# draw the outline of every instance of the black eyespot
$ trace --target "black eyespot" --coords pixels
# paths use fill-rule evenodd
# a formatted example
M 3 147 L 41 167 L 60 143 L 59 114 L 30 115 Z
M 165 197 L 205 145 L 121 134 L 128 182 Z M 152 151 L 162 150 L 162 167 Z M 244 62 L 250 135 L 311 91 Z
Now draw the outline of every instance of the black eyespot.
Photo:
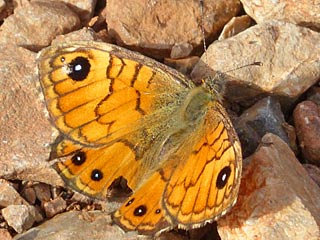
M 81 81 L 85 79 L 88 75 L 90 71 L 91 66 L 89 61 L 87 58 L 83 57 L 78 57 L 74 59 L 68 64 L 69 71 L 68 76 L 73 80 L 77 81 Z
M 96 169 L 94 169 L 91 173 L 91 179 L 94 181 L 99 181 L 103 178 L 103 174 L 100 170 Z
M 86 154 L 84 152 L 80 151 L 76 153 L 71 159 L 73 164 L 77 165 L 78 166 L 82 165 L 86 160 Z
M 231 168 L 228 166 L 225 167 L 219 172 L 216 183 L 217 188 L 220 189 L 224 188 L 227 183 L 231 173 Z
M 131 199 L 127 202 L 125 206 L 127 207 L 128 206 L 132 204 L 134 200 L 134 198 Z
M 134 215 L 136 216 L 140 216 L 138 217 L 145 215 L 147 211 L 147 209 L 145 205 L 141 205 L 134 210 Z
M 161 211 L 161 209 L 158 209 L 154 212 L 157 214 L 159 214 Z

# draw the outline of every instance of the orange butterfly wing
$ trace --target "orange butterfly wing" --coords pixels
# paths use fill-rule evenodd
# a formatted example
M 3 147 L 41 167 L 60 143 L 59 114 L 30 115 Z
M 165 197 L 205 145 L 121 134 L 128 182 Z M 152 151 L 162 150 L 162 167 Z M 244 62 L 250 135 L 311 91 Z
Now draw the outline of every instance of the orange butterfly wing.
M 217 218 L 224 213 L 234 204 L 239 186 L 241 169 L 241 152 L 239 142 L 226 114 L 214 95 L 202 87 L 196 87 L 183 76 L 175 71 L 145 57 L 105 43 L 72 43 L 49 48 L 41 52 L 39 65 L 41 82 L 48 108 L 54 124 L 60 132 L 61 136 L 54 146 L 53 156 L 58 157 L 72 154 L 71 158 L 62 163 L 58 163 L 55 167 L 68 184 L 77 190 L 91 196 L 104 198 L 108 195 L 108 190 L 115 179 L 122 177 L 126 179 L 128 185 L 134 192 L 132 196 L 113 216 L 114 221 L 127 230 L 136 230 L 144 234 L 154 234 L 173 227 L 188 228 L 198 227 Z
M 77 42 L 47 48 L 40 53 L 39 60 L 39 73 L 42 87 L 52 122 L 60 132 L 60 136 L 53 147 L 53 158 L 74 154 L 65 163 L 58 163 L 55 167 L 68 184 L 80 192 L 96 197 L 105 197 L 110 186 L 117 177 L 124 177 L 127 181 L 128 185 L 132 190 L 140 183 L 144 175 L 158 164 L 152 157 L 160 149 L 154 142 L 160 144 L 167 137 L 160 130 L 169 125 L 169 117 L 176 109 L 181 96 L 186 95 L 192 83 L 188 83 L 180 73 L 170 70 L 170 74 L 165 66 L 143 56 L 109 44 L 94 42 Z
M 137 189 L 130 198 L 113 216 L 115 222 L 127 230 L 136 230 L 142 234 L 157 234 L 166 229 L 176 226 L 185 229 L 196 228 L 213 221 L 228 211 L 235 203 L 240 183 L 242 161 L 240 143 L 225 111 L 217 101 L 209 105 L 204 117 L 194 121 L 195 125 L 188 127 L 195 127 L 171 135 L 166 151 L 170 154 L 164 156 L 166 159 L 160 167 L 141 188 Z M 194 101 L 199 101 L 197 96 Z

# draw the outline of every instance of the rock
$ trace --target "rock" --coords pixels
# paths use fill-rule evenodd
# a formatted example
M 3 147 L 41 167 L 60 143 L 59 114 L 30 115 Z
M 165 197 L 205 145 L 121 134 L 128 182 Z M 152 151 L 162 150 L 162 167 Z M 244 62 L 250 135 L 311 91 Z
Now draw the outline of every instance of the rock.
M 110 239 L 128 240 L 132 240 L 137 239 L 137 235 L 133 232 L 126 234 L 116 225 L 111 225 L 111 220 L 110 215 L 102 212 L 94 211 L 96 212 L 68 212 L 60 214 L 38 226 L 31 229 L 23 234 L 18 235 L 13 239 L 18 240 L 30 239 L 37 240 L 43 239 L 50 240 L 54 240 L 58 239 L 63 240 L 83 240 L 88 239 L 89 235 L 91 240 Z
M 320 76 L 320 44 L 320 33 L 315 32 L 308 29 L 291 24 L 277 21 L 270 21 L 249 28 L 245 31 L 223 41 L 217 41 L 210 45 L 206 53 L 202 55 L 201 59 L 192 72 L 192 76 L 194 80 L 206 78 L 206 76 L 216 76 L 217 72 L 224 73 L 223 80 L 226 86 L 225 98 L 231 101 L 239 102 L 246 106 L 250 105 L 267 94 L 278 96 L 284 105 L 290 105 L 304 92 L 319 80 Z M 261 64 L 253 64 L 257 62 Z
M 320 187 L 320 168 L 314 165 L 310 164 L 303 164 L 304 167 L 308 173 L 311 179 L 313 179 L 316 184 Z
M 3 240 L 11 240 L 13 239 L 8 230 L 6 229 L 0 229 L 0 239 Z
M 95 7 L 97 0 L 61 0 L 66 3 L 67 3 L 67 6 L 74 11 L 78 15 L 80 19 L 82 24 L 84 24 L 88 23 L 93 15 Z M 50 0 L 53 1 L 57 1 L 55 0 Z
M 178 1 L 180 0 L 171 1 L 151 2 L 147 0 L 132 1 L 120 0 L 109 0 L 107 3 L 106 20 L 108 27 L 109 34 L 116 39 L 118 44 L 142 50 L 146 54 L 153 55 L 159 58 L 168 57 L 172 48 L 176 43 L 181 44 L 189 44 L 195 47 L 202 46 L 203 37 L 201 27 L 202 14 L 203 14 L 204 26 L 206 37 L 212 37 L 220 32 L 226 22 L 236 15 L 240 9 L 240 2 L 237 0 L 224 1 L 220 0 L 210 0 L 204 1 L 204 14 L 201 10 L 199 1 Z
M 165 58 L 164 61 L 165 64 L 173 68 L 186 75 L 189 75 L 191 72 L 196 63 L 199 61 L 199 57 L 195 56 L 191 56 L 191 57 L 181 59 L 177 59 Z
M 28 205 L 28 204 L 19 194 L 12 186 L 11 183 L 3 179 L 0 179 L 0 206 L 1 208 L 6 207 L 10 205 L 16 205 L 23 204 Z
M 320 7 L 319 2 L 315 1 L 304 0 L 300 1 L 287 0 L 273 1 L 259 1 L 259 5 L 257 2 L 248 0 L 241 0 L 246 13 L 252 17 L 257 23 L 261 23 L 270 20 L 279 20 L 287 22 L 294 23 L 298 25 L 308 27 L 319 30 L 320 28 L 320 17 L 319 13 L 320 11 Z
M 34 189 L 32 185 L 31 187 L 31 183 L 30 185 L 24 187 L 21 191 L 21 196 L 22 196 L 27 200 L 29 204 L 35 204 L 36 200 L 36 194 Z
M 42 183 L 36 183 L 38 184 L 34 184 L 33 188 L 34 188 L 37 199 L 41 201 L 42 202 L 46 202 L 50 200 L 51 198 L 51 190 L 49 185 Z
M 319 140 L 320 132 L 320 106 L 311 101 L 303 101 L 297 105 L 293 113 L 294 121 L 299 142 L 304 159 L 308 162 L 313 163 L 320 166 L 320 138 Z
M 0 171 L 0 177 L 7 179 L 20 179 L 36 181 L 48 183 L 52 185 L 64 185 L 58 174 L 52 169 L 47 161 L 50 153 L 50 144 L 54 141 L 55 137 L 52 130 L 52 126 L 49 122 L 43 96 L 40 90 L 39 82 L 36 70 L 36 55 L 28 50 L 10 44 L 4 45 L 0 45 L 0 61 L 1 65 L 0 70 L 0 97 L 1 101 L 0 110 L 0 120 L 6 124 L 0 124 L 0 148 L 1 152 Z
M 6 2 L 4 0 L 0 0 L 0 21 L 1 21 L 7 16 L 6 9 Z
M 190 55 L 193 49 L 192 45 L 184 42 L 185 43 L 178 44 L 174 44 L 172 47 L 170 55 L 170 58 L 177 59 L 186 57 Z
M 218 221 L 218 229 L 221 239 L 270 239 L 277 240 L 288 239 L 292 240 L 309 239 L 319 239 L 320 235 L 319 229 L 320 223 L 320 189 L 317 185 L 308 175 L 306 171 L 296 158 L 294 154 L 284 141 L 272 134 L 266 134 L 263 138 L 261 144 L 256 152 L 251 156 L 244 160 L 244 166 L 239 195 L 237 203 L 230 213 Z
M 10 205 L 5 208 L 2 209 L 1 212 L 5 220 L 7 221 L 8 225 L 12 227 L 16 232 L 20 233 L 30 228 L 36 221 L 38 222 L 42 220 L 42 217 L 38 212 L 34 206 L 18 205 Z
M 41 48 L 49 45 L 54 37 L 58 35 L 67 33 L 80 27 L 80 21 L 77 15 L 67 7 L 65 3 L 58 1 L 34 1 L 15 9 L 14 14 L 9 16 L 0 28 L 1 33 L 0 38 L 0 44 L 9 43 L 25 47 L 31 50 L 36 51 L 40 50 Z
M 63 212 L 66 208 L 67 207 L 66 202 L 62 197 L 59 197 L 47 202 L 46 201 L 43 205 L 45 212 L 47 217 L 50 218 L 54 216 L 59 213 Z
M 244 16 L 234 17 L 224 26 L 224 27 L 218 39 L 218 40 L 222 40 L 233 36 L 241 32 L 250 27 L 253 23 L 252 19 L 247 15 L 242 15 Z
M 307 100 L 313 101 L 315 103 L 319 106 L 320 106 L 320 86 L 313 86 L 312 88 L 308 90 L 307 95 Z
M 82 28 L 82 29 L 75 31 L 72 32 L 64 35 L 60 35 L 55 38 L 52 42 L 52 45 L 55 45 L 60 44 L 65 42 L 80 41 L 95 41 L 99 40 L 99 38 L 95 32 L 88 28 Z
M 234 125 L 238 134 L 242 147 L 242 152 L 244 157 L 246 157 L 253 153 L 260 142 L 261 138 L 267 133 L 272 133 L 278 135 L 282 139 L 288 143 L 289 143 L 289 139 L 285 130 L 283 126 L 285 123 L 284 115 L 283 115 L 279 101 L 272 97 L 268 97 L 261 100 L 243 112 L 241 116 L 234 121 Z

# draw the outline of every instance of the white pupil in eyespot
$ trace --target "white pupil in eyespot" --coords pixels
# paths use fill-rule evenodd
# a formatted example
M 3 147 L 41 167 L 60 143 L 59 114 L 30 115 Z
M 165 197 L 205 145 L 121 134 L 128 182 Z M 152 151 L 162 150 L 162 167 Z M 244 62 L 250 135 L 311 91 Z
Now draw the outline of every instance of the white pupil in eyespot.
M 223 174 L 222 179 L 222 181 L 225 181 L 226 179 L 226 174 Z
M 82 70 L 82 66 L 79 64 L 77 65 L 75 65 L 74 70 L 77 71 L 81 71 Z

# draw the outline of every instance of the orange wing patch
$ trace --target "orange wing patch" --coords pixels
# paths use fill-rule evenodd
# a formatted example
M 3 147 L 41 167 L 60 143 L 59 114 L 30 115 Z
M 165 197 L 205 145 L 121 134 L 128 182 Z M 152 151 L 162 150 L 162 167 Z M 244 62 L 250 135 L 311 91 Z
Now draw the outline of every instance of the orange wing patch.
M 85 194 L 99 198 L 106 198 L 108 192 L 108 188 L 110 187 L 114 180 L 120 177 L 124 177 L 127 181 L 128 186 L 133 190 L 135 189 L 140 176 L 146 173 L 146 169 L 137 162 L 135 153 L 131 147 L 124 142 L 117 142 L 109 146 L 97 149 L 83 148 L 79 150 L 69 159 L 64 162 L 58 162 L 55 167 L 63 178 L 69 182 L 69 184 L 79 191 Z
M 104 144 L 127 134 L 131 131 L 135 123 L 146 114 L 153 111 L 154 98 L 158 94 L 159 89 L 153 87 L 152 82 L 162 77 L 148 66 L 143 66 L 136 62 L 131 60 L 119 58 L 111 54 L 100 50 L 92 49 L 79 50 L 77 53 L 70 53 L 65 49 L 64 54 L 58 55 L 52 60 L 48 62 L 47 58 L 53 53 L 49 50 L 42 55 L 44 59 L 39 66 L 48 72 L 41 72 L 42 84 L 45 93 L 47 104 L 55 124 L 60 131 L 75 141 L 85 144 Z M 48 63 L 50 64 L 51 68 L 47 69 Z
M 171 168 L 161 169 L 161 172 L 157 171 L 140 187 L 113 215 L 113 221 L 122 227 L 125 231 L 137 231 L 141 234 L 155 234 L 162 230 L 170 228 L 171 224 L 167 221 L 165 217 L 166 213 L 162 207 L 161 202 L 162 195 L 168 180 L 163 178 L 163 171 L 168 171 L 169 176 L 172 170 Z
M 165 191 L 163 198 L 164 207 L 168 213 L 172 221 L 182 228 L 188 229 L 197 226 L 202 225 L 207 221 L 212 221 L 225 213 L 227 207 L 233 205 L 239 186 L 234 182 L 239 181 L 238 162 L 234 159 L 240 158 L 241 154 L 240 148 L 233 148 L 237 143 L 233 138 L 234 134 L 230 128 L 230 123 L 224 120 L 222 116 L 217 117 L 217 113 L 211 109 L 208 113 L 205 124 L 206 133 L 196 144 L 187 160 L 180 160 L 182 162 L 174 172 L 170 179 Z

